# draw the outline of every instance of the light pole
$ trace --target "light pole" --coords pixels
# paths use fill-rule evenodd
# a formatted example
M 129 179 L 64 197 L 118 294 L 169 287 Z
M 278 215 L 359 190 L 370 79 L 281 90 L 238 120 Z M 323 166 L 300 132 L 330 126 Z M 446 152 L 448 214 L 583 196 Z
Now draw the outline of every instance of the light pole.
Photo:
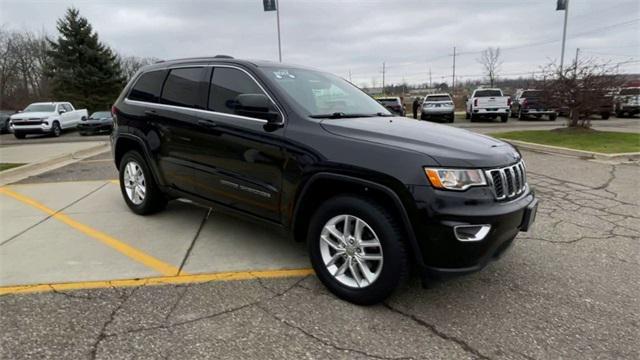
M 281 64 L 282 60 L 281 43 L 280 24 L 279 9 L 280 11 L 279 1 L 275 0 L 276 2 L 277 25 L 278 41 L 278 45 L 279 61 Z M 566 25 L 566 19 L 565 21 L 565 27 Z
M 560 64 L 560 72 L 561 74 L 563 70 L 564 58 L 565 49 L 566 37 L 567 24 L 568 16 L 569 0 L 559 0 L 557 10 L 564 10 L 564 20 L 563 33 L 562 44 Z

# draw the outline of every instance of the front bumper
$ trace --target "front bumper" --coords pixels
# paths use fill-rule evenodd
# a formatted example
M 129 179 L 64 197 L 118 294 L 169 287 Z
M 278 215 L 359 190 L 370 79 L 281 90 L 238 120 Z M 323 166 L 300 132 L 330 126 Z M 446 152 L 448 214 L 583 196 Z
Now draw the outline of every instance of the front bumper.
M 471 188 L 464 192 L 442 191 L 426 186 L 415 186 L 412 191 L 417 208 L 416 215 L 418 219 L 412 219 L 414 230 L 420 246 L 425 265 L 424 271 L 430 275 L 455 274 L 462 274 L 480 270 L 493 260 L 498 258 L 512 243 L 518 232 L 527 230 L 535 215 L 535 207 L 537 203 L 534 193 L 530 190 L 517 199 L 503 202 L 495 200 L 489 188 L 485 187 Z M 461 225 L 491 225 L 490 230 L 481 241 L 461 241 L 454 235 L 454 227 Z
M 20 125 L 12 124 L 10 127 L 10 131 L 14 133 L 25 134 L 47 134 L 52 132 L 52 126 L 44 123 L 39 125 Z
M 84 132 L 112 131 L 113 125 L 111 121 L 106 122 L 106 121 L 95 122 L 89 121 L 81 121 L 77 126 L 78 130 Z

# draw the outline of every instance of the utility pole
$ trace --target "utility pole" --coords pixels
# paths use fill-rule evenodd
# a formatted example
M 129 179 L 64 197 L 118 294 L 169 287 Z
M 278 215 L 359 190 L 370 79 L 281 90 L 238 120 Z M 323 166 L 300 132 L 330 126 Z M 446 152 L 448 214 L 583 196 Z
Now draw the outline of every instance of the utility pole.
M 574 63 L 574 78 L 577 74 L 578 66 L 578 60 L 580 48 L 576 48 L 576 51 Z
M 385 78 L 386 66 L 385 62 L 383 62 L 382 71 L 382 94 L 385 95 Z
M 432 87 L 432 78 L 431 67 L 429 67 L 429 89 L 433 88 Z
M 563 28 L 562 47 L 561 51 L 560 70 L 561 75 L 562 73 L 564 61 L 565 46 L 566 40 L 567 20 L 568 20 L 569 0 L 565 0 L 564 9 L 564 24 Z
M 279 9 L 280 11 L 279 1 L 277 0 L 275 0 L 276 2 L 277 23 L 278 41 L 279 63 L 280 62 L 281 64 L 282 60 L 281 43 L 280 24 Z
M 456 55 L 456 48 L 454 45 L 453 52 L 453 67 L 452 82 L 452 86 L 451 93 L 454 94 L 455 88 L 455 69 L 456 63 L 455 65 Z

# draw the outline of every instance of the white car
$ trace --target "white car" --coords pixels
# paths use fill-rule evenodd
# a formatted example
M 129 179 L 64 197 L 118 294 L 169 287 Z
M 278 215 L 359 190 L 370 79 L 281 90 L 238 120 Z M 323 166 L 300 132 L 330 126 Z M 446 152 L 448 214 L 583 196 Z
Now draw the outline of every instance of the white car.
M 62 130 L 76 128 L 80 121 L 88 117 L 88 113 L 86 109 L 80 109 L 76 110 L 70 102 L 41 102 L 31 104 L 17 114 L 11 115 L 10 120 L 10 129 L 18 139 L 23 139 L 28 134 L 51 134 L 54 136 L 60 136 Z
M 466 118 L 471 120 L 472 122 L 481 117 L 494 119 L 500 117 L 501 122 L 507 122 L 509 117 L 511 101 L 511 97 L 507 96 L 503 96 L 502 90 L 497 88 L 478 88 L 473 92 L 471 97 L 467 100 L 466 107 Z
M 421 107 L 421 120 L 428 120 L 441 119 L 452 124 L 454 121 L 454 104 L 453 100 L 449 94 L 443 93 L 441 94 L 430 94 L 425 97 Z

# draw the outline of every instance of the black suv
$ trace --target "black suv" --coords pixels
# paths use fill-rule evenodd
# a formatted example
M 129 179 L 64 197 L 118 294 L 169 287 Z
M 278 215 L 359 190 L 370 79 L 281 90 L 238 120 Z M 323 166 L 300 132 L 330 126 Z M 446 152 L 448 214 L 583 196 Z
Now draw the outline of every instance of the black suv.
M 534 220 L 537 201 L 527 183 L 525 166 L 518 151 L 505 142 L 452 127 L 396 117 L 368 95 L 338 76 L 307 68 L 262 61 L 248 61 L 219 56 L 161 62 L 142 68 L 126 87 L 111 110 L 116 124 L 112 136 L 112 149 L 125 202 L 136 214 L 148 214 L 161 210 L 171 198 L 186 198 L 269 224 L 288 232 L 295 241 L 307 241 L 311 262 L 318 278 L 337 296 L 360 305 L 383 301 L 416 268 L 425 284 L 432 274 L 466 273 L 479 270 L 509 247 L 519 231 L 526 231 Z

